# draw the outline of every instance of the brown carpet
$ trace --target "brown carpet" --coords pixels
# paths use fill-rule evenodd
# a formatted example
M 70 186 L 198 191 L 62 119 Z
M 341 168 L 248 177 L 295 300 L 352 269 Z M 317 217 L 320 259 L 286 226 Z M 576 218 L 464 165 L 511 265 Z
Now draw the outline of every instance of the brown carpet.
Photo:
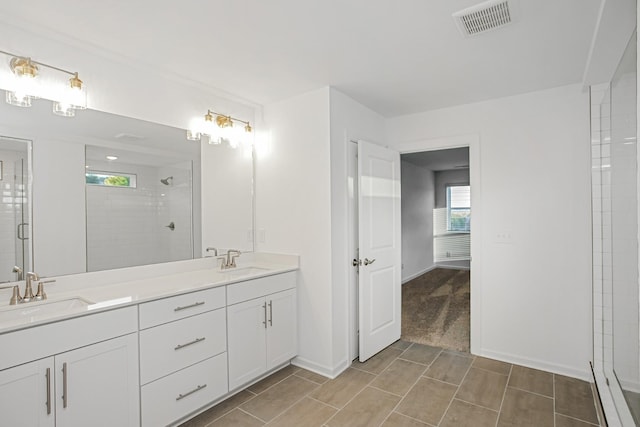
M 402 286 L 402 339 L 408 341 L 459 351 L 469 352 L 470 332 L 470 272 L 466 270 L 459 270 L 436 268 L 408 282 Z

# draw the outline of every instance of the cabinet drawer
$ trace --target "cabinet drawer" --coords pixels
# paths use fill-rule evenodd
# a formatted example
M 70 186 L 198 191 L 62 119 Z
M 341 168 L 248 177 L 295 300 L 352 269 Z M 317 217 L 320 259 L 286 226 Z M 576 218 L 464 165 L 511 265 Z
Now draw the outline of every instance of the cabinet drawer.
M 232 284 L 227 286 L 227 305 L 230 305 L 289 289 L 296 287 L 296 271 L 279 274 Z
M 144 329 L 190 316 L 223 307 L 225 306 L 225 286 L 219 287 L 163 299 L 139 305 L 140 329 Z
M 145 330 L 140 332 L 140 353 L 141 383 L 144 384 L 205 359 L 226 351 L 226 309 L 222 308 L 217 310 L 201 314 Z
M 227 354 L 223 353 L 161 379 L 141 387 L 142 411 L 142 425 L 150 427 L 164 426 L 184 417 L 215 400 L 228 392 L 227 377 Z

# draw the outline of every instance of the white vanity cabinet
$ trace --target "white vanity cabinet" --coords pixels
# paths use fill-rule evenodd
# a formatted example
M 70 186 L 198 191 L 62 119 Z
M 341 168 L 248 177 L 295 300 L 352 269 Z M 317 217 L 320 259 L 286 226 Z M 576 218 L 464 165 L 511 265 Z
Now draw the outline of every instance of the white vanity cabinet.
M 297 354 L 296 272 L 291 272 L 238 283 L 227 286 L 227 307 L 229 374 L 229 389 L 233 390 L 253 380 L 271 369 L 287 362 Z
M 55 356 L 55 395 L 56 427 L 115 426 L 139 426 L 138 373 L 136 365 L 138 356 L 137 349 L 138 342 L 136 333 L 85 347 Z
M 14 427 L 55 427 L 55 418 L 53 396 L 53 384 L 54 364 L 53 357 L 44 359 L 0 371 L 0 407 L 2 412 L 0 416 L 1 424 Z
M 140 362 L 142 426 L 162 426 L 171 424 L 228 393 L 227 376 L 225 286 L 219 287 L 158 300 L 140 305 Z
M 82 317 L 0 335 L 0 345 L 3 355 L 0 362 L 4 369 L 0 370 L 0 424 L 10 426 L 54 426 L 58 427 L 103 426 L 139 426 L 138 340 L 136 330 L 136 307 Z M 49 356 L 13 367 L 5 367 L 22 354 L 22 363 L 44 354 Z

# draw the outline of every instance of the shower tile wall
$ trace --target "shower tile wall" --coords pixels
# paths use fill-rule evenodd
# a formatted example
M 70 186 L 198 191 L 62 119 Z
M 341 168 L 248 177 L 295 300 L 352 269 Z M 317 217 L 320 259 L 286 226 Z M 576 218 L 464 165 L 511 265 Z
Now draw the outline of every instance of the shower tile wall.
M 118 172 L 137 174 L 137 189 L 94 186 L 87 186 L 87 271 L 93 271 L 187 259 L 192 258 L 191 221 L 191 175 L 189 171 L 165 167 L 159 168 L 136 165 L 129 165 Z M 174 176 L 172 184 L 167 186 L 160 183 L 160 179 L 168 176 Z M 92 165 L 97 170 L 114 170 L 112 165 Z M 172 231 L 167 227 L 173 221 L 176 229 Z
M 606 388 L 605 371 L 610 372 L 613 368 L 613 331 L 611 319 L 612 305 L 611 207 L 611 177 L 610 168 L 611 164 L 610 151 L 611 132 L 610 127 L 610 91 L 609 84 L 591 86 L 591 133 L 592 171 L 593 277 L 593 362 L 603 407 L 606 413 L 616 413 L 615 405 L 611 395 Z

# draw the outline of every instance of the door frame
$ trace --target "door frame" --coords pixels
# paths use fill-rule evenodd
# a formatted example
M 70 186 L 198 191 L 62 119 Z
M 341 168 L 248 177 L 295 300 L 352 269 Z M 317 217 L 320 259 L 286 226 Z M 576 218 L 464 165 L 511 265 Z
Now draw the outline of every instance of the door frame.
M 482 220 L 481 187 L 480 138 L 478 134 L 461 135 L 390 144 L 386 147 L 397 151 L 401 154 L 465 147 L 469 147 L 469 160 L 470 176 L 469 183 L 472 189 L 471 194 L 471 202 L 473 213 L 471 221 L 473 230 L 471 237 L 471 252 L 470 327 L 470 353 L 480 355 L 482 347 L 482 249 Z M 357 319 L 358 312 L 357 287 L 357 274 L 354 281 L 352 273 L 349 282 L 349 293 L 350 297 L 349 308 L 349 352 L 351 361 L 358 357 L 358 323 L 353 324 L 352 319 Z M 351 256 L 356 257 L 357 242 L 355 247 L 352 242 L 357 241 L 357 206 L 353 203 L 353 198 L 349 197 L 348 204 L 348 222 L 349 250 Z M 348 141 L 349 165 L 358 160 L 353 157 L 352 146 L 354 141 Z M 350 299 L 355 295 L 355 300 Z M 348 176 L 351 172 L 350 166 Z M 355 172 L 357 176 L 357 165 Z

